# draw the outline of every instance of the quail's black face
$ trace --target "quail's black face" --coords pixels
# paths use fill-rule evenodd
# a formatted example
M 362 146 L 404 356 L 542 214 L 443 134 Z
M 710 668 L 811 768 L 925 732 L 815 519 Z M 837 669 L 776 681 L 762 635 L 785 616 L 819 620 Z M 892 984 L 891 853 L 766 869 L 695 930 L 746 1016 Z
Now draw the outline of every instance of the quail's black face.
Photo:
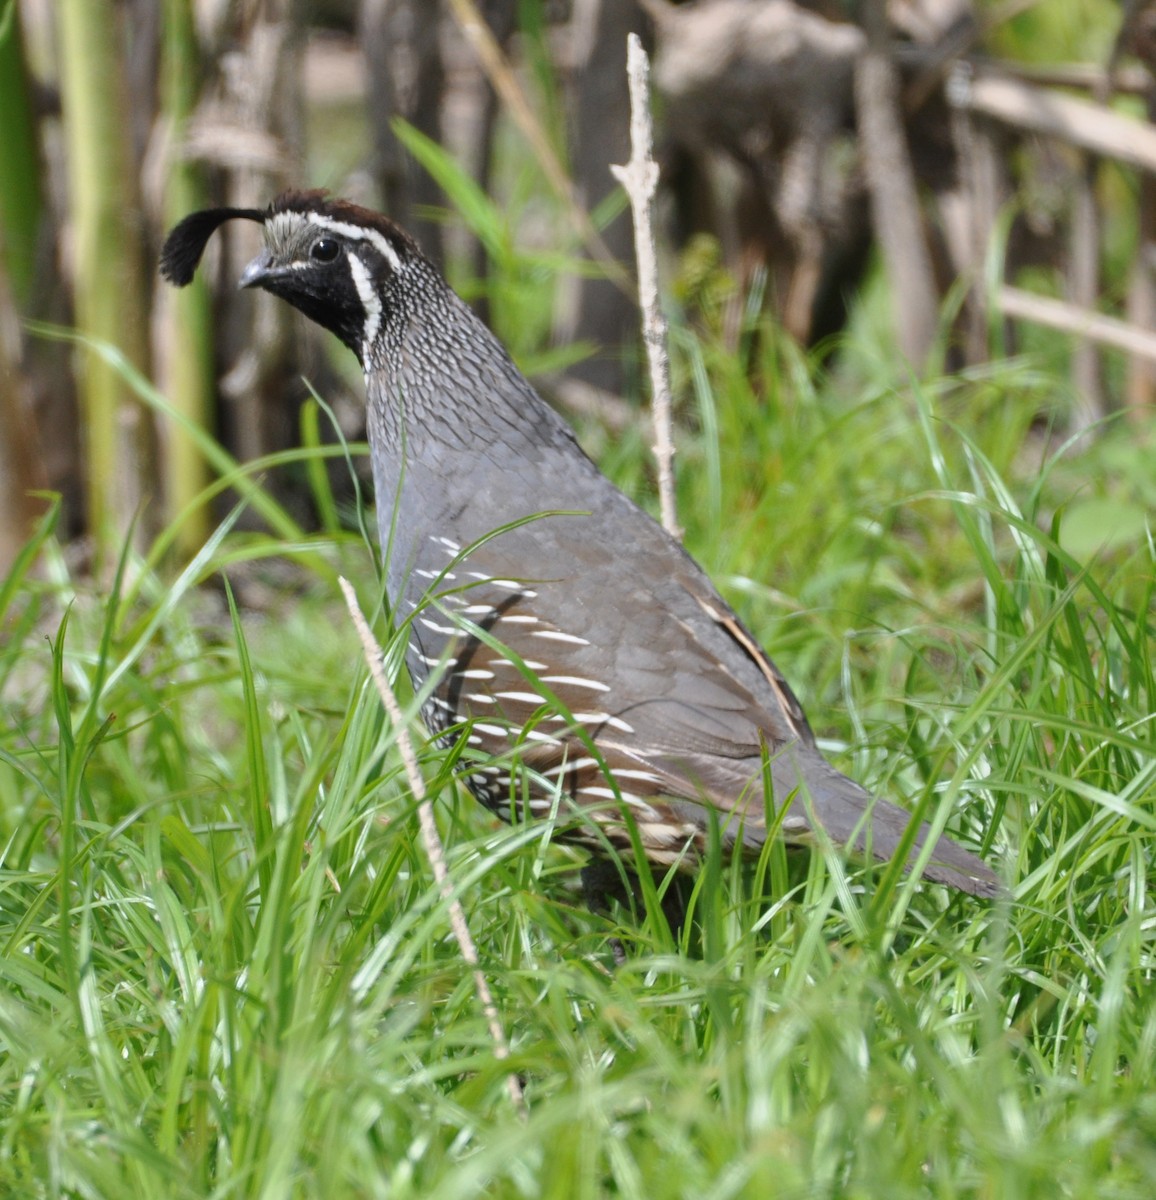
M 363 224 L 354 224 L 316 210 L 305 212 L 288 210 L 273 213 L 265 222 L 265 247 L 241 274 L 240 287 L 260 287 L 285 300 L 314 321 L 334 333 L 364 361 L 383 324 L 383 295 L 391 274 L 402 268 L 400 256 L 390 241 L 378 230 Z
M 334 332 L 365 363 L 387 317 L 385 307 L 390 281 L 420 254 L 408 236 L 380 215 L 343 201 L 331 201 L 319 192 L 290 193 L 276 199 L 267 210 L 219 209 L 197 213 L 182 221 L 169 235 L 162 256 L 162 274 L 180 286 L 190 281 L 208 239 L 221 222 L 236 217 L 258 221 L 265 227 L 265 246 L 241 275 L 240 287 L 259 287 L 287 301 L 317 323 Z

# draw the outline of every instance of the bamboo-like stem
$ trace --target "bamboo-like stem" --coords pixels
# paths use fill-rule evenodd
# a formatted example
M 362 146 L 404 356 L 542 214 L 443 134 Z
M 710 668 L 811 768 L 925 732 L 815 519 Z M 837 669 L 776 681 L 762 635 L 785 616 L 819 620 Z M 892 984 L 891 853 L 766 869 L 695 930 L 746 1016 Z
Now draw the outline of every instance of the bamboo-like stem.
M 126 114 L 123 65 L 117 55 L 120 7 L 111 0 L 57 0 L 61 79 L 73 235 L 76 324 L 82 331 L 118 347 L 132 364 L 147 370 L 147 327 L 142 292 L 140 217 Z M 88 521 L 99 556 L 122 544 L 138 512 L 141 536 L 148 536 L 146 498 L 156 493 L 151 423 L 123 380 L 108 363 L 87 357 L 78 376 L 86 456 Z
M 1156 181 L 1147 173 L 1139 179 L 1138 244 L 1130 274 L 1126 313 L 1128 321 L 1133 325 L 1149 331 L 1156 329 L 1156 218 Z M 1138 426 L 1147 424 L 1156 396 L 1156 364 L 1133 355 L 1129 360 L 1125 396 L 1130 417 Z M 1156 121 L 1156 95 L 1148 95 L 1147 114 L 1150 122 Z
M 1100 227 L 1095 196 L 1096 163 L 1085 158 L 1070 181 L 1071 199 L 1068 238 L 1068 261 L 1065 283 L 1066 299 L 1076 307 L 1090 310 L 1096 305 L 1100 290 Z M 1074 404 L 1069 423 L 1072 432 L 1082 432 L 1107 415 L 1107 403 L 1101 377 L 1101 357 L 1094 339 L 1077 337 L 1072 349 L 1071 372 L 1074 389 Z
M 189 288 L 161 290 L 157 301 L 164 306 L 156 350 L 159 379 L 171 405 L 196 428 L 211 432 L 214 379 L 212 320 L 208 287 L 199 273 Z M 183 130 L 198 101 L 199 57 L 191 8 L 186 0 L 165 0 L 162 72 L 163 112 L 169 156 L 165 201 L 166 227 L 204 205 L 200 168 L 182 155 Z M 167 512 L 170 519 L 188 508 L 189 514 L 177 535 L 177 553 L 183 560 L 191 557 L 203 544 L 209 532 L 211 515 L 207 506 L 191 504 L 209 481 L 208 465 L 194 438 L 176 421 L 163 426 L 162 456 L 164 462 Z
M 612 165 L 610 169 L 626 191 L 630 200 L 633 218 L 643 336 L 646 347 L 652 388 L 652 407 L 655 430 L 654 452 L 657 465 L 661 518 L 664 526 L 675 538 L 681 538 L 682 532 L 677 519 L 673 465 L 674 452 L 672 405 L 666 319 L 660 305 L 657 270 L 657 253 L 653 227 L 653 202 L 660 171 L 653 158 L 653 131 L 649 105 L 649 60 L 638 36 L 632 33 L 628 37 L 628 74 L 631 103 L 631 159 L 626 165 Z
M 36 259 L 37 239 L 43 207 L 42 178 L 37 130 L 31 95 L 30 79 L 24 58 L 18 6 L 11 4 L 6 29 L 0 37 L 0 242 L 11 290 L 18 306 L 25 309 L 31 297 Z
M 488 1025 L 496 1057 L 501 1060 L 509 1057 L 509 1047 L 497 1008 L 492 996 L 460 901 L 455 894 L 446 863 L 444 850 L 412 742 L 399 704 L 383 668 L 383 655 L 361 611 L 352 585 L 341 576 L 339 581 L 352 619 L 362 644 L 365 660 L 395 733 L 398 747 L 411 789 L 416 800 L 423 841 L 440 894 L 446 903 L 451 926 L 463 958 L 473 971 L 475 989 Z M 507 1077 L 507 1088 L 515 1108 L 524 1115 L 526 1110 L 523 1091 L 517 1075 L 511 1072 Z
M 38 449 L 28 382 L 21 372 L 19 360 L 21 343 L 18 315 L 5 269 L 0 263 L 0 579 L 4 578 L 45 506 L 43 499 L 37 499 L 30 493 L 46 487 L 42 457 Z

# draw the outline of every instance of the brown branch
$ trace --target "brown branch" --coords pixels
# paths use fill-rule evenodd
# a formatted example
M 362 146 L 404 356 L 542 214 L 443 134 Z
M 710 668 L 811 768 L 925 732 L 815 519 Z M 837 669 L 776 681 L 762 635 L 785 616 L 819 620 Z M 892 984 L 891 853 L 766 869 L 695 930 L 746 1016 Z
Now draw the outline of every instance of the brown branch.
M 1018 288 L 1004 285 L 997 292 L 996 301 L 1004 315 L 1033 322 L 1152 361 L 1156 363 L 1156 332 L 1140 328 L 1127 322 L 1056 299 L 1036 295 Z
M 939 302 L 916 189 L 910 154 L 900 114 L 898 73 L 892 60 L 884 0 L 868 0 L 863 9 L 863 22 L 868 44 L 856 67 L 854 88 L 860 150 L 870 194 L 872 221 L 884 260 L 900 350 L 914 368 L 922 368 L 935 336 Z
M 1013 78 L 1025 83 L 1041 87 L 1071 89 L 1095 94 L 1110 83 L 1112 94 L 1145 96 L 1153 86 L 1153 76 L 1147 68 L 1139 65 L 1121 67 L 1109 76 L 1105 67 L 1092 63 L 1030 64 L 976 57 L 971 60 L 977 76 Z
M 951 102 L 970 111 L 1026 131 L 1054 138 L 1097 155 L 1109 157 L 1146 171 L 1156 173 L 1156 129 L 1148 123 L 1125 116 L 1102 105 L 1078 98 L 1056 94 L 1013 79 L 981 76 L 967 81 L 949 92 Z

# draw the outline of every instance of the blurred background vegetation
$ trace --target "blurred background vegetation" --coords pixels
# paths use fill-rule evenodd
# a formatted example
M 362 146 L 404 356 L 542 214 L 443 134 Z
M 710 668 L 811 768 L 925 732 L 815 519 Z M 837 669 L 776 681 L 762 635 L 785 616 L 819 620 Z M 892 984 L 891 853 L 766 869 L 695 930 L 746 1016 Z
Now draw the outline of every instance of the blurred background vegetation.
M 240 226 L 225 231 L 197 285 L 181 295 L 159 286 L 154 264 L 165 227 L 196 206 L 223 203 L 260 206 L 287 185 L 323 186 L 385 209 L 411 228 L 554 400 L 573 416 L 619 432 L 635 419 L 638 373 L 630 225 L 607 165 L 627 159 L 625 33 L 639 31 L 655 55 L 666 272 L 682 326 L 716 331 L 733 348 L 753 305 L 853 390 L 865 377 L 843 335 L 857 322 L 880 335 L 874 368 L 958 373 L 1019 352 L 1054 375 L 1053 399 L 1038 415 L 1053 430 L 1076 433 L 1126 408 L 1137 436 L 1147 436 L 1156 358 L 1151 126 L 1153 15 L 1145 3 L 939 0 L 665 4 L 587 0 L 7 0 L 0 9 L 0 530 L 0 562 L 9 562 L 53 491 L 63 497 L 61 532 L 106 560 L 132 525 L 142 546 L 165 527 L 178 558 L 195 553 L 229 498 L 206 504 L 203 489 L 218 472 L 199 437 L 205 433 L 243 463 L 299 446 L 307 376 L 327 399 L 345 436 L 360 436 L 360 400 L 347 363 L 270 297 L 235 294 L 232 284 L 258 233 Z M 316 523 L 300 466 L 274 471 L 268 485 L 306 524 Z M 150 408 L 107 355 L 113 351 L 160 386 L 167 409 Z M 1023 321 L 1024 295 L 1053 302 Z M 87 342 L 66 344 L 47 326 L 75 330 Z M 348 491 L 348 471 L 336 468 L 331 482 Z M 1048 117 L 1058 96 L 1075 107 Z

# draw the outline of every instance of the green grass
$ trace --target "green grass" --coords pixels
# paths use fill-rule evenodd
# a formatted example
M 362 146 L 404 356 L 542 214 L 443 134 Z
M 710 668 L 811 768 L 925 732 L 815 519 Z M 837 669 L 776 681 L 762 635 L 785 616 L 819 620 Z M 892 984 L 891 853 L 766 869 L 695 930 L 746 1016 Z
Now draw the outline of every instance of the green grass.
M 426 746 L 422 758 L 458 888 L 525 1085 L 530 1116 L 518 1118 L 417 838 L 415 807 L 334 579 L 340 571 L 357 581 L 366 612 L 376 610 L 372 555 L 360 537 L 335 530 L 312 538 L 282 529 L 298 565 L 292 591 L 277 587 L 268 559 L 281 542 L 225 530 L 183 576 L 127 554 L 117 577 L 100 586 L 73 576 L 47 525 L 0 592 L 0 1194 L 24 1197 L 749 1197 L 1149 1197 L 1156 1193 L 1156 1018 L 1151 880 L 1156 827 L 1151 636 L 1154 548 L 1143 527 L 1119 537 L 1110 514 L 1146 507 L 1146 449 L 1120 428 L 1082 455 L 1062 458 L 1035 419 L 1054 402 L 1054 385 L 1021 363 L 896 391 L 853 343 L 827 376 L 761 331 L 735 357 L 707 338 L 681 340 L 680 514 L 698 554 L 793 681 L 835 761 L 869 786 L 941 816 L 1001 867 L 1015 899 L 984 904 L 833 857 L 770 855 L 757 873 L 714 859 L 693 894 L 700 933 L 679 942 L 643 911 L 614 925 L 585 913 L 574 885 L 575 852 L 548 845 L 540 829 L 500 827 L 449 783 L 447 754 Z M 648 493 L 641 434 L 606 448 L 607 469 L 637 495 Z M 611 970 L 610 934 L 627 942 L 628 965 Z

